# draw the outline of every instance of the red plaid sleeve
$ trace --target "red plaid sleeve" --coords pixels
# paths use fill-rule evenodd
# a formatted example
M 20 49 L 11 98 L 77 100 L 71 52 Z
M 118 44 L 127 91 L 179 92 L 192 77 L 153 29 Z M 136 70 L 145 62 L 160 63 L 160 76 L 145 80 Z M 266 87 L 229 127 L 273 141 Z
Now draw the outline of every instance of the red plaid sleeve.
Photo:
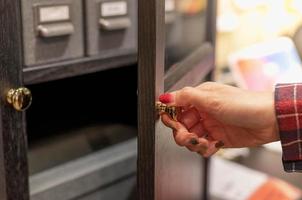
M 302 84 L 277 84 L 275 90 L 275 104 L 276 114 L 279 130 L 283 153 L 282 157 L 285 171 L 291 172 L 298 171 L 302 171 Z

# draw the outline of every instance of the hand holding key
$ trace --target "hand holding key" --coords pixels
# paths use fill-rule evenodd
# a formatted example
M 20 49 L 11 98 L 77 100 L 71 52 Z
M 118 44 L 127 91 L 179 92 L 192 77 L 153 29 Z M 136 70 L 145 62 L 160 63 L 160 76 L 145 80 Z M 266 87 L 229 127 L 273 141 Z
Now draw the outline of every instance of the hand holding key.
M 199 153 L 203 156 L 208 157 L 218 151 L 220 147 L 229 148 L 251 147 L 260 145 L 279 140 L 278 131 L 274 108 L 274 99 L 273 92 L 253 92 L 225 85 L 212 82 L 207 82 L 195 87 L 187 87 L 174 92 L 161 95 L 159 100 L 163 103 L 169 106 L 177 106 L 180 110 L 177 115 L 177 121 L 172 119 L 167 113 L 161 113 L 162 122 L 173 130 L 174 139 L 178 145 L 187 147 L 191 151 Z

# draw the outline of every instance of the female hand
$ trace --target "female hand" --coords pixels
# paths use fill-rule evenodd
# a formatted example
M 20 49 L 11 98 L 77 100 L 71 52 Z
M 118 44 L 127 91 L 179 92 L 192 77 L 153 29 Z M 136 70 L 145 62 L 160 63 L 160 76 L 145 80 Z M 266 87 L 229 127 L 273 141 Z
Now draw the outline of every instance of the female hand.
M 252 92 L 229 86 L 212 82 L 206 82 L 194 88 L 187 87 L 175 92 L 164 94 L 160 96 L 160 101 L 170 106 L 180 107 L 181 110 L 177 117 L 177 121 L 173 120 L 166 114 L 162 114 L 162 122 L 167 126 L 173 129 L 174 138 L 177 144 L 181 146 L 185 146 L 193 152 L 197 152 L 206 157 L 210 156 L 222 147 L 230 148 L 235 147 L 252 147 L 279 140 L 277 125 L 274 108 L 274 97 L 272 92 Z

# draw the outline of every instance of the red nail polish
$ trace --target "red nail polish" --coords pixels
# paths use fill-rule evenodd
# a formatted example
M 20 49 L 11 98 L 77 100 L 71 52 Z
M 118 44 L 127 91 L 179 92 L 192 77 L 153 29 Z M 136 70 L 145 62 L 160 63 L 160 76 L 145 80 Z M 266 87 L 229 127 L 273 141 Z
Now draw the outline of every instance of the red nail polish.
M 172 95 L 170 93 L 166 93 L 159 96 L 159 101 L 165 104 L 173 102 L 172 101 Z

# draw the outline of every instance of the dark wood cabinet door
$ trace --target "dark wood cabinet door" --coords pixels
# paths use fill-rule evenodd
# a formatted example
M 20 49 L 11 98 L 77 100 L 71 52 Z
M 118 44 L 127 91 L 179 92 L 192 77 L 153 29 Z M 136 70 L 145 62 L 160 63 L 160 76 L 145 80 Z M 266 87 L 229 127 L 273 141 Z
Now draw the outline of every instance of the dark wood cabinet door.
M 25 200 L 29 199 L 28 190 L 28 183 L 27 152 L 27 144 L 24 126 L 24 114 L 13 109 L 6 101 L 6 95 L 9 89 L 13 88 L 17 88 L 22 85 L 21 68 L 22 70 L 21 32 L 20 5 L 21 1 L 17 0 L 0 0 L 0 80 L 0 92 L 1 96 L 0 101 L 0 200 Z
M 174 141 L 171 130 L 164 127 L 155 111 L 155 103 L 159 95 L 167 91 L 172 90 L 179 89 L 185 86 L 194 86 L 200 83 L 207 78 L 214 66 L 215 34 L 215 15 L 216 1 L 211 0 L 207 1 L 207 19 L 204 27 L 206 28 L 205 41 L 195 52 L 186 59 L 181 60 L 177 65 L 167 71 L 165 69 L 165 1 L 161 0 L 138 0 L 139 4 L 138 9 L 139 28 L 138 71 L 138 128 L 139 132 L 138 141 L 138 195 L 140 200 L 194 200 L 207 199 L 206 186 L 207 182 L 206 173 L 206 161 L 202 159 L 199 155 L 192 153 L 185 149 L 177 146 Z M 195 63 L 196 67 L 187 66 L 191 63 Z M 196 54 L 199 59 L 195 62 Z M 189 68 L 184 70 L 185 66 Z

